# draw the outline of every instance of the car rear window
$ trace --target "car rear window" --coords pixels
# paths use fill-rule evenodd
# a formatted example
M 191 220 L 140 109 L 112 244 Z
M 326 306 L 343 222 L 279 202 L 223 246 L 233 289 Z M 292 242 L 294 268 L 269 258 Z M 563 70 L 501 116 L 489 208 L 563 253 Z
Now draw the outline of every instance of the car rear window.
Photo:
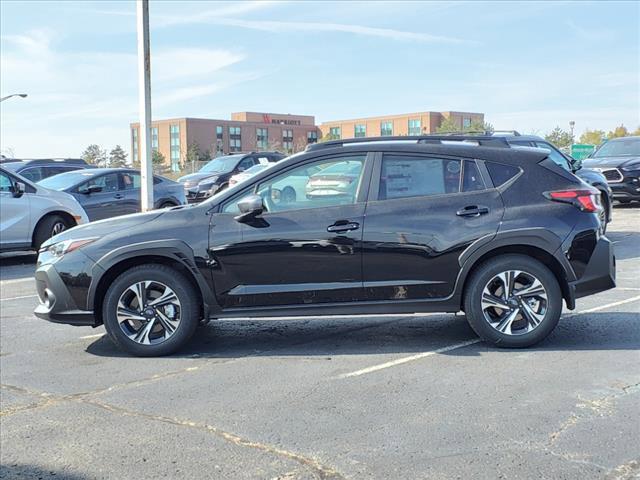
M 486 166 L 493 182 L 494 186 L 498 187 L 506 183 L 517 175 L 521 171 L 520 168 L 510 165 L 503 164 L 491 162 L 486 162 Z

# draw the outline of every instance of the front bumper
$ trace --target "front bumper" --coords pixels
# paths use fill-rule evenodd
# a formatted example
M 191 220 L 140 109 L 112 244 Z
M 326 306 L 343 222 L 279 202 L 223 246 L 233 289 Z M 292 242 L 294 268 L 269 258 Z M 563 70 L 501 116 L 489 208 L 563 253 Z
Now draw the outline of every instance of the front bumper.
M 74 302 L 68 289 L 60 277 L 53 264 L 48 264 L 37 268 L 35 275 L 37 292 L 40 302 L 34 311 L 35 315 L 40 318 L 51 322 L 68 324 L 78 326 L 98 326 L 96 319 L 92 311 L 80 310 Z
M 573 298 L 578 298 L 590 295 L 616 287 L 615 279 L 616 275 L 615 268 L 615 257 L 612 243 L 606 236 L 602 236 L 597 242 L 586 268 L 580 279 L 570 283 L 569 285 Z
M 612 190 L 614 199 L 619 200 L 640 200 L 640 179 L 637 177 L 633 177 L 625 175 L 621 182 L 613 182 L 609 183 L 609 186 Z

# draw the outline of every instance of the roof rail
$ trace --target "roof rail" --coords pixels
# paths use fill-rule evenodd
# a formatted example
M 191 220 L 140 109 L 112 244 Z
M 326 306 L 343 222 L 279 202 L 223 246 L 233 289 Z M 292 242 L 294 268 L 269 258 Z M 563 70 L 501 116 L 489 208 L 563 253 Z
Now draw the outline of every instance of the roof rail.
M 409 136 L 362 137 L 329 141 L 311 144 L 306 147 L 306 151 L 311 151 L 353 144 L 371 143 L 380 142 L 412 142 L 422 144 L 445 144 L 453 142 L 459 142 L 469 144 L 475 144 L 479 146 L 502 148 L 509 148 L 509 144 L 504 138 L 487 135 L 460 134 L 459 132 L 455 134 L 444 134 Z
M 487 131 L 487 135 L 489 135 L 498 133 L 508 133 L 513 135 L 514 136 L 521 136 L 521 135 L 518 131 L 514 130 L 495 130 L 491 131 Z
M 36 165 L 56 163 L 79 164 L 85 165 L 88 163 L 84 159 L 64 158 L 49 158 L 45 159 L 23 159 L 24 163 L 28 163 L 31 165 Z

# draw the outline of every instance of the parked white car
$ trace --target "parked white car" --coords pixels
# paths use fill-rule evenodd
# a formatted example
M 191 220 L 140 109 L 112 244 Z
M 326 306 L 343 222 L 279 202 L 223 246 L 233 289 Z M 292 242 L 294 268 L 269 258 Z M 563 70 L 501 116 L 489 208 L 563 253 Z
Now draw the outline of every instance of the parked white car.
M 0 251 L 38 249 L 44 241 L 61 232 L 80 224 L 88 223 L 87 215 L 81 205 L 69 194 L 48 189 L 35 184 L 16 174 L 0 168 Z

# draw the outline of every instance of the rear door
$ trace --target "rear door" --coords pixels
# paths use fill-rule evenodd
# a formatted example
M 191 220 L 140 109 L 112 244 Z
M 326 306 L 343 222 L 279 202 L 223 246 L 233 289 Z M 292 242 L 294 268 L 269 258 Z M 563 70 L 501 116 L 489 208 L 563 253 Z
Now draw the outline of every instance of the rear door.
M 459 270 L 458 256 L 472 243 L 483 236 L 495 234 L 504 211 L 503 203 L 497 190 L 489 187 L 490 180 L 480 172 L 484 169 L 481 163 L 469 159 L 437 157 L 417 154 L 385 154 L 378 156 L 374 170 L 371 190 L 366 209 L 363 239 L 363 280 L 367 300 L 394 300 L 444 298 L 452 293 Z
M 119 172 L 120 186 L 120 192 L 123 196 L 121 206 L 122 204 L 122 214 L 128 214 L 140 212 L 140 203 L 141 177 L 139 173 L 133 172 Z

